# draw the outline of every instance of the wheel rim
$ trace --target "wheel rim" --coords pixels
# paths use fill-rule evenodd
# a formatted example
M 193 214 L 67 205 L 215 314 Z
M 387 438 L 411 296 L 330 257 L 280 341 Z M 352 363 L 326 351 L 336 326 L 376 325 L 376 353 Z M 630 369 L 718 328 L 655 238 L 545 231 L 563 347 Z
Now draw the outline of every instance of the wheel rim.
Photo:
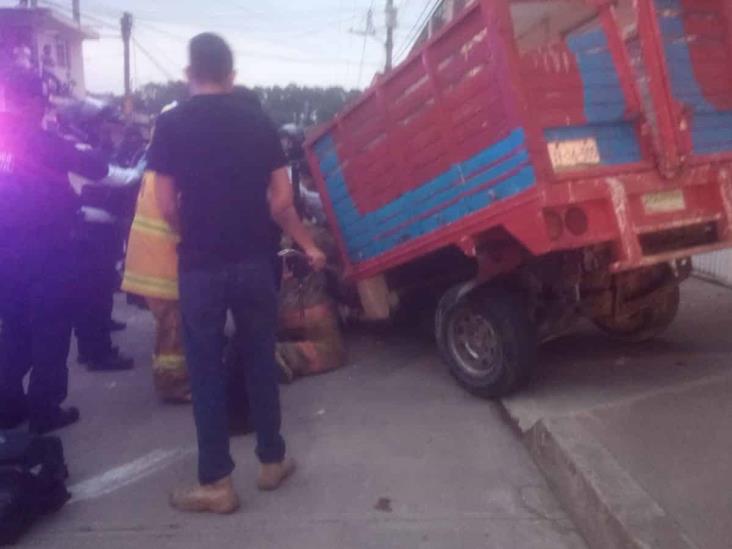
M 466 309 L 456 314 L 450 327 L 449 334 L 449 342 L 452 353 L 461 368 L 470 375 L 477 378 L 489 377 L 499 369 L 503 360 L 503 351 L 497 331 L 489 320 L 475 311 Z

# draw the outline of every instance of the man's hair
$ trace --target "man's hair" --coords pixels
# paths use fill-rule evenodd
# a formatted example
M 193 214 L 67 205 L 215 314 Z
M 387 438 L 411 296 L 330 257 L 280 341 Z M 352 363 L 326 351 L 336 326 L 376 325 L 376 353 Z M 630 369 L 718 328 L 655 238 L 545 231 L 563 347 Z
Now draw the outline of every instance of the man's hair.
M 226 82 L 234 69 L 234 63 L 232 50 L 224 39 L 214 33 L 205 33 L 195 36 L 189 43 L 189 55 L 191 76 L 197 81 L 202 82 L 220 84 Z

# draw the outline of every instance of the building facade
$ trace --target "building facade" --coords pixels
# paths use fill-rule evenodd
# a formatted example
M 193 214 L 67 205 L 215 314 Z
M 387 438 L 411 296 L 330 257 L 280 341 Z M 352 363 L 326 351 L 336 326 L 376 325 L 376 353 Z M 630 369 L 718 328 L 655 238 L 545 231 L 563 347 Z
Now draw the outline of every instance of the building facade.
M 83 54 L 83 41 L 90 39 L 98 39 L 98 34 L 81 26 L 81 24 L 65 17 L 53 10 L 32 6 L 0 9 L 0 72 L 6 70 L 14 64 L 26 63 L 42 77 L 52 95 L 83 98 L 86 94 Z

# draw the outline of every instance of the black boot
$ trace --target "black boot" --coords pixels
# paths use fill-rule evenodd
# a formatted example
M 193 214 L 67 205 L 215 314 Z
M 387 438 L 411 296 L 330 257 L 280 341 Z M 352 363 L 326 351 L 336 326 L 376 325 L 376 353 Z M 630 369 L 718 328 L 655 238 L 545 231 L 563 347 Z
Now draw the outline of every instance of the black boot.
M 134 360 L 131 358 L 117 352 L 113 352 L 102 358 L 89 360 L 86 364 L 89 371 L 95 372 L 126 371 L 132 369 L 134 366 Z
M 69 426 L 79 421 L 80 417 L 80 413 L 78 409 L 74 407 L 70 407 L 65 409 L 60 407 L 50 413 L 36 418 L 31 418 L 29 428 L 30 432 L 40 436 Z

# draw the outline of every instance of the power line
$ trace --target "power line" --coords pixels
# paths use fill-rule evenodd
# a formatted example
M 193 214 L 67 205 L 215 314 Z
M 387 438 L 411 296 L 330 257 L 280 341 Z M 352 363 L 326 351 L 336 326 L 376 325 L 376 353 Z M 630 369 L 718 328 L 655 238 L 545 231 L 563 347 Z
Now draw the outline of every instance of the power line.
M 165 66 L 160 63 L 146 48 L 142 46 L 136 38 L 132 38 L 132 41 L 137 48 L 147 57 L 149 61 L 153 63 L 158 70 L 170 81 L 175 81 L 176 79 L 168 70 Z
M 403 44 L 399 52 L 398 58 L 402 58 L 417 38 L 424 27 L 424 25 L 428 23 L 436 11 L 442 0 L 435 0 L 431 8 L 429 4 L 426 4 L 423 10 L 415 22 L 412 28 L 407 34 Z
M 431 8 L 429 4 L 425 4 L 425 7 L 412 28 L 408 33 L 403 45 L 398 54 L 397 58 L 401 59 L 418 37 L 424 27 L 432 18 L 441 4 L 442 0 L 435 0 Z
M 93 22 L 96 25 L 109 28 L 118 29 L 118 24 L 110 22 L 109 20 L 105 20 L 100 17 L 92 15 L 87 12 L 82 12 L 82 19 L 86 19 Z M 41 3 L 61 11 L 65 13 L 63 14 L 71 17 L 72 11 L 70 7 L 51 0 L 40 0 Z
M 177 70 L 180 69 L 182 70 L 185 64 L 184 62 L 176 61 L 169 57 L 162 48 L 157 48 L 156 53 L 165 64 L 169 67 L 173 67 Z M 140 31 L 140 27 L 138 24 L 137 31 L 137 36 L 139 41 Z M 144 32 L 147 33 L 146 29 Z
M 367 15 L 367 21 L 366 30 L 361 33 L 363 36 L 363 44 L 361 56 L 359 64 L 359 69 L 357 85 L 360 89 L 364 68 L 367 44 L 368 38 L 375 35 L 375 29 L 373 23 L 373 12 L 375 0 L 372 0 Z M 352 30 L 352 34 L 360 34 Z
M 176 34 L 169 30 L 164 29 L 150 23 L 146 20 L 142 20 L 138 18 L 137 20 L 138 26 L 149 29 L 147 30 L 155 33 L 180 42 L 183 43 L 188 43 L 190 38 Z
M 306 64 L 347 64 L 351 62 L 346 59 L 338 58 L 300 58 L 285 54 L 265 53 L 249 51 L 245 51 L 240 49 L 234 49 L 236 54 L 243 57 L 273 60 L 289 63 Z M 138 25 L 150 31 L 184 43 L 188 43 L 188 38 L 151 25 L 147 22 L 138 22 Z

